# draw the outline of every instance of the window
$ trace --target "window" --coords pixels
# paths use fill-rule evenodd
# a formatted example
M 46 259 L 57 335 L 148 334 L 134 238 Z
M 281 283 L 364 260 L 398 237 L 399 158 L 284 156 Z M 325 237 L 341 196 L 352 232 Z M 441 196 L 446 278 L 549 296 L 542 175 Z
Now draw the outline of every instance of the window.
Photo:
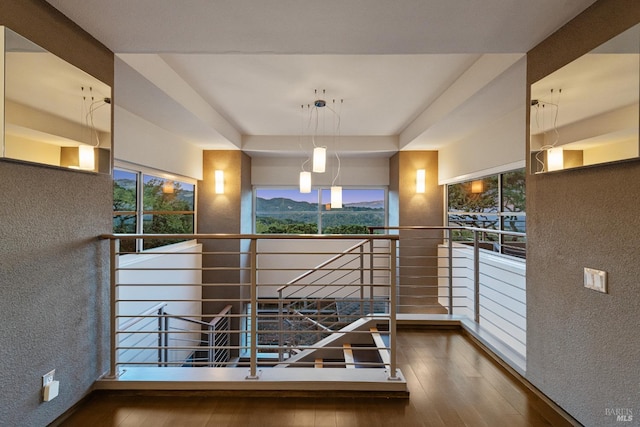
M 113 227 L 114 233 L 160 234 L 194 234 L 195 205 L 195 184 L 183 181 L 166 178 L 140 172 L 120 169 L 114 169 L 113 177 L 114 181 L 113 190 Z M 121 241 L 121 251 L 132 252 L 161 246 L 182 241 L 173 239 L 155 239 L 142 242 L 126 241 Z
M 525 169 L 516 170 L 476 180 L 447 185 L 448 224 L 452 226 L 458 225 L 493 230 L 520 232 L 526 232 L 525 193 Z M 525 238 L 514 236 L 505 236 L 489 232 L 483 232 L 481 238 L 483 247 L 518 256 L 522 255 Z M 462 230 L 453 234 L 455 240 L 462 241 L 473 240 L 473 232 Z
M 255 233 L 278 234 L 368 234 L 367 226 L 384 226 L 386 219 L 386 189 L 378 188 L 359 189 L 351 188 L 343 188 L 343 209 L 330 209 L 330 189 L 315 189 L 310 193 L 303 194 L 297 189 L 286 189 L 258 188 L 255 192 Z

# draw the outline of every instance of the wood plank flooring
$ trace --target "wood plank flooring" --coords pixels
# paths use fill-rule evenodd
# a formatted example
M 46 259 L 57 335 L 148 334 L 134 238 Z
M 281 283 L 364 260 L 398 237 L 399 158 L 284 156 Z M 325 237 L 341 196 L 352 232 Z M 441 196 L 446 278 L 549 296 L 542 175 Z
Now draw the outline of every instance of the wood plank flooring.
M 507 427 L 570 426 L 570 424 L 500 367 L 458 330 L 438 330 L 417 329 L 398 331 L 398 363 L 407 380 L 410 391 L 410 399 L 396 399 L 332 396 L 320 397 L 292 397 L 151 396 L 96 394 L 83 404 L 61 425 L 65 427 L 144 427 L 267 426 L 328 426 L 332 427 L 373 426 L 436 426 L 441 427 L 462 426 Z

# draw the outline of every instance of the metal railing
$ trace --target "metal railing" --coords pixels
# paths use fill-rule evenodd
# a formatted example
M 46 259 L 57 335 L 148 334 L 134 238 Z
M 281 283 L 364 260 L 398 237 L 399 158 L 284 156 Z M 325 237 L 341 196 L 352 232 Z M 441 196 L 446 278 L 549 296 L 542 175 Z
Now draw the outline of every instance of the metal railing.
M 370 233 L 397 233 L 399 239 L 397 252 L 398 266 L 398 312 L 405 314 L 444 314 L 465 316 L 492 334 L 524 359 L 526 354 L 526 234 L 522 233 L 460 226 L 407 226 L 403 227 L 370 227 Z
M 286 235 L 109 235 L 112 251 L 112 362 L 110 375 L 117 375 L 118 367 L 126 363 L 121 351 L 164 354 L 163 358 L 151 359 L 138 365 L 248 367 L 247 379 L 256 379 L 257 367 L 389 367 L 389 378 L 396 378 L 395 330 L 397 314 L 445 314 L 465 317 L 486 329 L 524 358 L 526 354 L 526 292 L 525 275 L 526 239 L 525 234 L 467 227 L 426 227 L 372 227 L 370 235 L 312 236 Z M 118 251 L 120 239 L 179 238 L 193 241 L 139 254 L 125 254 Z M 152 340 L 127 347 L 124 337 L 143 336 L 123 327 L 134 320 L 139 326 L 145 320 L 167 332 Z M 388 355 L 373 361 L 351 356 L 370 352 L 371 347 L 381 347 L 372 337 L 373 328 L 386 339 Z M 228 327 L 225 343 L 208 338 L 205 332 L 214 318 Z M 185 360 L 202 352 L 214 352 L 190 364 Z M 144 311 L 162 303 L 163 314 Z M 215 359 L 219 353 L 226 356 L 220 360 Z M 220 313 L 228 304 L 233 308 Z
M 359 366 L 388 368 L 389 379 L 397 379 L 395 347 L 395 256 L 396 236 L 361 235 L 357 236 L 241 235 L 105 235 L 111 242 L 111 361 L 109 377 L 116 377 L 121 366 L 185 366 L 248 367 L 247 379 L 257 379 L 257 367 L 297 367 L 312 366 L 322 357 L 324 367 L 350 365 L 347 361 L 336 362 L 346 345 L 352 346 L 355 353 L 365 353 L 363 344 L 371 339 L 371 347 L 378 349 L 371 336 L 370 328 L 375 327 L 388 338 L 387 357 L 381 357 L 379 362 L 360 359 L 351 363 Z M 189 239 L 188 242 L 136 254 L 119 251 L 120 241 L 132 239 Z M 143 337 L 151 334 L 144 328 L 134 331 L 124 327 L 135 318 L 155 322 L 158 341 L 133 344 L 123 341 L 125 334 Z M 124 351 L 157 352 L 157 360 L 123 359 Z M 366 302 L 372 306 L 380 301 L 384 303 L 385 310 L 368 317 L 361 308 Z M 374 255 L 367 250 L 380 241 L 386 241 L 386 262 L 381 261 L 385 254 L 376 250 L 377 262 L 370 261 Z M 355 239 L 355 264 L 347 260 L 343 248 Z M 355 313 L 341 313 L 338 308 L 343 301 L 360 305 Z M 308 244 L 303 251 L 288 250 L 288 242 L 306 240 Z M 225 324 L 224 334 L 217 334 L 218 324 Z M 152 312 L 144 309 L 159 305 L 163 307 Z M 318 257 L 333 261 L 317 263 Z M 273 249 L 268 242 L 276 242 L 278 249 Z M 316 303 L 315 310 L 310 310 L 312 301 Z M 222 335 L 226 341 L 217 340 Z

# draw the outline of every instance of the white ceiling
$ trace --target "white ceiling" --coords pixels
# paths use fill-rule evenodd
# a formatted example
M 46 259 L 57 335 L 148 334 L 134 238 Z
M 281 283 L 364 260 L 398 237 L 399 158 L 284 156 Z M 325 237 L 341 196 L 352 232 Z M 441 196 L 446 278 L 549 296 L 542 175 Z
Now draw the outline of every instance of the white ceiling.
M 341 134 L 346 135 L 398 137 L 397 149 L 434 149 L 472 131 L 473 121 L 455 119 L 475 111 L 477 119 L 494 120 L 504 113 L 505 107 L 520 105 L 524 76 L 509 75 L 509 70 L 530 49 L 595 1 L 591 0 L 449 0 L 445 1 L 387 0 L 270 0 L 193 0 L 178 3 L 173 0 L 47 0 L 117 54 L 115 103 L 204 148 L 242 148 L 247 136 L 299 135 L 303 126 L 301 106 L 314 102 L 314 89 L 326 90 L 325 100 L 345 99 L 341 109 Z M 493 96 L 503 102 L 485 102 Z M 280 143 L 273 151 L 287 150 Z M 359 148 L 366 153 L 366 143 Z

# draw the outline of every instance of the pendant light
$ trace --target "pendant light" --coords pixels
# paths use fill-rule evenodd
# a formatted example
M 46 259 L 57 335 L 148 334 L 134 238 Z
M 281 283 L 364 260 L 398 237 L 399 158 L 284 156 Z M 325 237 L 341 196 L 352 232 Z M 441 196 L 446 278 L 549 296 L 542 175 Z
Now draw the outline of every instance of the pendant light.
M 300 172 L 299 181 L 299 189 L 300 193 L 310 193 L 311 191 L 311 172 L 306 171 L 302 171 Z

